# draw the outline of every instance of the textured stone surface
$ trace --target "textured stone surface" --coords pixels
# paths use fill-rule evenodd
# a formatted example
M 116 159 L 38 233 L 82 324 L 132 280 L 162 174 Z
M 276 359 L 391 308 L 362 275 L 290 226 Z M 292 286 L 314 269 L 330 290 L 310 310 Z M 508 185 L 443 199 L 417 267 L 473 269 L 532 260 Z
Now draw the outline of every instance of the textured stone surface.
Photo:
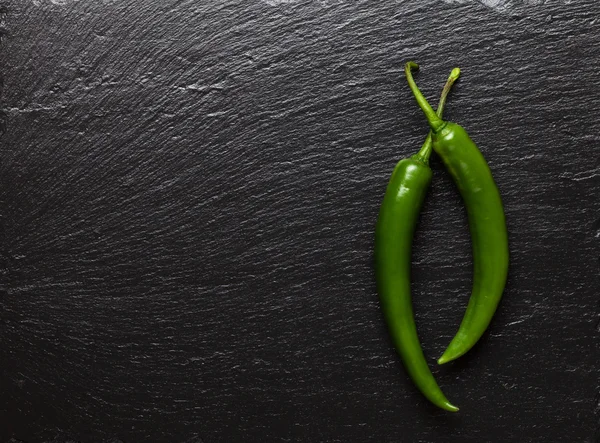
M 417 2 L 122 0 L 0 0 L 1 135 L 0 140 L 0 441 L 108 443 L 300 442 L 597 442 L 598 438 L 598 342 L 600 207 L 600 119 L 600 38 L 598 1 L 421 1 Z M 433 159 L 434 182 L 425 207 L 414 248 L 414 304 L 422 346 L 445 393 L 462 411 L 452 416 L 429 405 L 410 383 L 390 345 L 379 309 L 372 272 L 373 227 L 386 183 L 395 161 L 416 151 L 427 133 L 425 122 L 403 79 L 402 66 L 410 58 L 423 65 L 416 79 L 427 96 L 435 100 L 451 67 L 460 66 L 464 73 L 448 102 L 447 117 L 464 124 L 489 161 L 504 199 L 510 234 L 512 264 L 503 303 L 482 342 L 462 360 L 441 369 L 434 364 L 458 326 L 468 298 L 471 281 L 470 243 L 465 213 L 457 193 L 438 159 Z

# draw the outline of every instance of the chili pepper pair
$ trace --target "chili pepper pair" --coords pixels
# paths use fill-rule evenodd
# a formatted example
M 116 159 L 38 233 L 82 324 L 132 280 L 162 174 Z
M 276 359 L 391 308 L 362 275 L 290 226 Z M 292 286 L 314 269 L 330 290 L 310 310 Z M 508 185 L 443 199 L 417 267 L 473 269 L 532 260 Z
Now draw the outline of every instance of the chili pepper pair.
M 417 63 L 409 62 L 404 67 L 409 86 L 429 123 L 430 131 L 420 151 L 414 155 L 397 163 L 386 190 L 377 222 L 375 240 L 375 262 L 377 286 L 383 313 L 395 347 L 401 358 L 406 370 L 420 391 L 435 405 L 449 411 L 455 412 L 459 409 L 449 402 L 439 387 L 428 366 L 420 345 L 413 316 L 410 288 L 410 272 L 412 239 L 424 199 L 432 178 L 432 170 L 427 166 L 432 149 L 440 156 L 460 192 L 467 211 L 472 242 L 474 272 L 472 293 L 464 316 L 457 332 L 437 364 L 449 362 L 461 356 L 471 349 L 486 330 L 495 312 L 503 292 L 507 276 L 509 256 L 506 223 L 500 194 L 484 157 L 462 127 L 442 119 L 445 102 L 450 89 L 461 73 L 458 68 L 453 69 L 442 92 L 437 112 L 433 110 L 416 85 L 410 71 L 418 69 Z

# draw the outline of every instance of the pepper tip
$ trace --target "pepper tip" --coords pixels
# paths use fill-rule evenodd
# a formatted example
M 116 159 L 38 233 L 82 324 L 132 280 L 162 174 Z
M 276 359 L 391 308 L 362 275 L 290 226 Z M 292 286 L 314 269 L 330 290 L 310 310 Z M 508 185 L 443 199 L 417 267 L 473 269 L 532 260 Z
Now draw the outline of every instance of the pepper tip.
M 449 359 L 445 354 L 437 360 L 438 365 L 441 365 L 446 363 L 452 360 L 450 358 Z
M 444 404 L 444 409 L 450 412 L 458 412 L 459 410 L 459 408 L 453 405 L 448 401 L 447 400 Z
M 447 363 L 457 359 L 465 354 L 466 350 L 464 350 L 464 347 L 454 345 L 452 341 L 441 357 L 437 361 L 439 365 Z

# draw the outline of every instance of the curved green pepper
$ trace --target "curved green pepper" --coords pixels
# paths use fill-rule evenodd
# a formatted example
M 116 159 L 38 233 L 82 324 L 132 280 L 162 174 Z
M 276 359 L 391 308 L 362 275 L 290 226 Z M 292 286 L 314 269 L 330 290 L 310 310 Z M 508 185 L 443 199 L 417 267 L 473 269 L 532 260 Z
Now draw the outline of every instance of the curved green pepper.
M 432 171 L 427 164 L 432 150 L 431 131 L 420 151 L 407 159 L 399 160 L 390 179 L 380 210 L 376 228 L 375 243 L 375 264 L 377 285 L 383 313 L 394 345 L 402 360 L 406 370 L 420 391 L 434 404 L 443 409 L 454 412 L 459 410 L 447 400 L 430 371 L 420 345 L 413 315 L 410 290 L 411 246 L 421 207 L 432 178 Z M 437 112 L 441 117 L 447 95 L 452 85 L 461 72 L 457 67 L 452 72 L 443 90 Z
M 501 298 L 507 278 L 509 257 L 507 230 L 501 197 L 490 170 L 482 154 L 463 128 L 455 123 L 443 121 L 433 110 L 418 88 L 412 76 L 411 69 L 419 69 L 415 62 L 408 62 L 405 68 L 406 76 L 410 87 L 431 128 L 433 141 L 433 149 L 440 156 L 458 188 L 466 207 L 471 235 L 474 265 L 472 293 L 465 314 L 458 331 L 446 350 L 437 362 L 441 364 L 451 361 L 463 355 L 473 347 L 483 334 L 489 325 Z

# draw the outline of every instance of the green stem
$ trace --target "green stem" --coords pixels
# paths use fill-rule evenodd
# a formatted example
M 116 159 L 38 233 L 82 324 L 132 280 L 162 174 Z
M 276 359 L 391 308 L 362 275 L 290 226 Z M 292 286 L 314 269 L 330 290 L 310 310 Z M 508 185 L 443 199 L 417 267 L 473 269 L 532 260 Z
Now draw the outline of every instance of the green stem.
M 447 98 L 448 95 L 453 85 L 460 75 L 460 69 L 457 67 L 452 70 L 446 82 L 442 91 L 437 109 L 436 114 L 439 118 L 442 118 Z M 417 157 L 422 161 L 427 164 L 429 160 L 432 150 L 432 132 L 430 131 L 424 143 L 421 148 L 417 154 Z
M 414 62 L 410 61 L 405 64 L 405 73 L 410 88 L 419 106 L 424 113 L 433 132 L 437 132 L 446 124 L 441 118 L 436 115 L 436 113 L 420 91 L 415 82 L 412 75 L 412 69 L 419 70 L 419 65 Z
M 436 113 L 438 117 L 442 118 L 447 98 L 448 95 L 453 85 L 460 75 L 460 68 L 456 67 L 451 72 L 443 89 L 438 106 Z

